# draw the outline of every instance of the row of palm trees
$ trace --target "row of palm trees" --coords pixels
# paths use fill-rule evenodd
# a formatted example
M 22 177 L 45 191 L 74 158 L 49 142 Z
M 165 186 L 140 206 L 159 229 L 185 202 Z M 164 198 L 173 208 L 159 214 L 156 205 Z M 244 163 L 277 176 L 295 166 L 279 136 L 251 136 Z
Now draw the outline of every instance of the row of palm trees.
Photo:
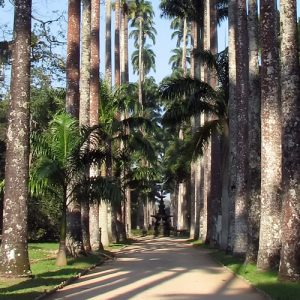
M 106 79 L 99 91 L 99 19 L 100 2 L 95 0 L 69 0 L 68 5 L 68 17 L 66 75 L 66 114 L 62 113 L 55 116 L 48 129 L 35 132 L 32 139 L 31 160 L 31 192 L 35 195 L 52 191 L 60 202 L 62 209 L 59 250 L 57 260 L 58 265 L 66 265 L 66 253 L 75 256 L 101 249 L 101 242 L 110 243 L 109 235 L 115 235 L 116 240 L 126 237 L 126 228 L 130 229 L 130 189 L 140 186 L 138 190 L 141 195 L 154 188 L 154 179 L 158 176 L 154 166 L 154 150 L 150 141 L 154 139 L 148 132 L 149 120 L 157 117 L 157 106 L 153 99 L 156 90 L 155 83 L 144 78 L 144 74 L 148 72 L 152 64 L 145 64 L 141 53 L 146 42 L 146 35 L 153 39 L 155 32 L 151 18 L 153 14 L 150 1 L 132 1 L 130 10 L 129 1 L 116 1 L 114 5 L 115 13 L 115 88 L 112 92 L 111 49 L 110 30 L 107 30 Z M 20 0 L 15 2 L 14 46 L 12 60 L 12 87 L 16 84 L 10 105 L 8 137 L 7 149 L 3 228 L 0 269 L 2 275 L 14 277 L 31 275 L 27 247 L 27 212 L 29 172 L 29 139 L 30 59 L 31 14 L 32 4 L 30 0 Z M 127 21 L 120 21 L 127 18 L 130 11 L 132 15 L 132 25 L 138 27 L 139 33 L 135 44 L 139 46 L 139 72 L 142 76 L 139 82 L 143 102 L 135 102 L 136 86 L 125 84 L 128 79 L 128 57 L 126 57 L 126 48 L 128 44 Z M 107 29 L 111 28 L 111 2 L 106 2 L 106 23 Z M 141 154 L 147 161 L 147 165 L 141 165 Z M 102 229 L 101 240 L 99 234 L 99 222 Z M 114 224 L 113 228 L 107 224 Z M 101 99 L 100 95 L 107 97 Z
M 281 0 L 279 15 L 275 2 L 261 1 L 258 8 L 258 1 L 206 1 L 200 2 L 190 0 L 188 4 L 165 0 L 161 5 L 165 14 L 173 17 L 188 18 L 192 23 L 192 45 L 197 51 L 191 51 L 191 77 L 170 78 L 162 85 L 161 94 L 169 103 L 164 119 L 165 124 L 178 124 L 178 129 L 187 128 L 185 135 L 188 140 L 185 152 L 186 158 L 194 156 L 196 160 L 191 163 L 190 179 L 186 178 L 185 182 L 189 183 L 190 199 L 181 200 L 179 196 L 174 206 L 178 214 L 189 210 L 189 220 L 183 221 L 189 225 L 191 238 L 200 238 L 210 244 L 219 246 L 237 255 L 245 255 L 247 262 L 256 262 L 259 269 L 279 269 L 279 277 L 283 280 L 300 280 L 299 243 L 300 238 L 299 181 L 299 136 L 299 63 L 297 37 L 296 8 L 296 0 Z M 216 31 L 217 22 L 223 18 L 228 11 L 229 32 L 228 51 L 217 54 Z M 197 160 L 197 154 L 202 154 L 202 158 Z M 182 227 L 182 216 L 178 216 Z

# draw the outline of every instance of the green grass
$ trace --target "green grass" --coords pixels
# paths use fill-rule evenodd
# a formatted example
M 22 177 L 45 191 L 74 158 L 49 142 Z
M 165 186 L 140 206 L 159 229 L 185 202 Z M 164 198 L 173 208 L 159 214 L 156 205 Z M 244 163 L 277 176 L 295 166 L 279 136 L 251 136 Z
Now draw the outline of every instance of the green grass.
M 260 289 L 268 294 L 275 300 L 296 300 L 300 299 L 300 283 L 284 283 L 277 280 L 277 272 L 266 272 L 258 271 L 255 265 L 251 264 L 245 265 L 243 260 L 232 256 L 228 255 L 221 251 L 213 252 L 212 256 L 235 273 L 243 277 L 252 283 L 256 287 Z
M 31 243 L 29 246 L 29 254 L 31 265 L 32 274 L 34 275 L 34 279 L 22 280 L 8 280 L 0 279 L 0 299 L 3 300 L 7 299 L 12 300 L 30 300 L 34 299 L 46 290 L 50 290 L 64 281 L 97 263 L 101 262 L 101 258 L 96 255 L 91 255 L 74 259 L 69 259 L 67 267 L 59 267 L 55 266 L 55 254 L 58 248 L 57 243 Z

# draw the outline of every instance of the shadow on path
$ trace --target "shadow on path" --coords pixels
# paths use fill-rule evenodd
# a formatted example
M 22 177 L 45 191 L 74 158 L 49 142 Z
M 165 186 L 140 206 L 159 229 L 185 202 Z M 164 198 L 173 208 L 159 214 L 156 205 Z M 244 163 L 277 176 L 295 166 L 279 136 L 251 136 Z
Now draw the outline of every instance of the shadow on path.
M 157 239 L 145 239 L 119 252 L 116 261 L 111 261 L 102 266 L 97 268 L 91 273 L 83 277 L 76 283 L 66 287 L 46 299 L 74 299 L 78 300 L 95 299 L 115 300 L 136 299 L 173 299 L 177 300 L 182 299 L 204 299 L 225 300 L 229 299 L 256 300 L 264 299 L 261 295 L 257 293 L 245 282 L 235 276 L 212 260 L 209 255 L 210 250 L 202 249 L 195 249 L 183 240 L 177 240 L 169 238 L 161 238 Z

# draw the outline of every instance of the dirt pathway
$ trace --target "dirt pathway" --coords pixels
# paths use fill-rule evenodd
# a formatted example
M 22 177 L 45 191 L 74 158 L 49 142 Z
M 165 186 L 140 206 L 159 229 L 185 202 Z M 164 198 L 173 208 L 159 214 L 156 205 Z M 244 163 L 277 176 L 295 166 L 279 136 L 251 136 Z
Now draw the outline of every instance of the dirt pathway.
M 261 300 L 265 298 L 248 285 L 246 282 L 236 277 L 230 272 L 213 261 L 208 254 L 208 250 L 195 249 L 183 240 L 176 240 L 168 238 L 161 238 L 157 239 L 145 239 L 119 252 L 117 260 L 108 262 L 104 265 L 97 268 L 89 274 L 83 277 L 74 284 L 70 285 L 59 291 L 47 299 L 69 299 L 84 300 L 89 299 L 118 300 L 135 299 L 146 300 L 159 299 L 186 300 L 190 299 L 233 300 Z

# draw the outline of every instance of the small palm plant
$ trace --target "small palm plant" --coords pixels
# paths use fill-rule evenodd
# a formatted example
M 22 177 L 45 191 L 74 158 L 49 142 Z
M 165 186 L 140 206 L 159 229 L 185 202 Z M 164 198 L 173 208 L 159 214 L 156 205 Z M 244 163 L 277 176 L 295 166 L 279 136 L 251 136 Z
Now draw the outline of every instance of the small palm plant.
M 67 264 L 66 256 L 67 252 L 66 245 L 66 208 L 74 198 L 73 196 L 76 192 L 83 199 L 102 199 L 113 200 L 120 197 L 120 190 L 116 182 L 109 178 L 95 177 L 91 178 L 87 177 L 86 169 L 93 163 L 99 163 L 109 157 L 109 153 L 105 142 L 108 138 L 104 131 L 97 127 L 91 128 L 79 128 L 77 120 L 65 113 L 56 114 L 45 132 L 35 133 L 32 137 L 32 141 L 34 162 L 31 172 L 31 190 L 33 194 L 42 194 L 48 192 L 52 193 L 62 204 L 62 208 L 59 249 L 56 262 L 59 267 Z M 97 194 L 97 198 L 96 196 L 90 194 Z

